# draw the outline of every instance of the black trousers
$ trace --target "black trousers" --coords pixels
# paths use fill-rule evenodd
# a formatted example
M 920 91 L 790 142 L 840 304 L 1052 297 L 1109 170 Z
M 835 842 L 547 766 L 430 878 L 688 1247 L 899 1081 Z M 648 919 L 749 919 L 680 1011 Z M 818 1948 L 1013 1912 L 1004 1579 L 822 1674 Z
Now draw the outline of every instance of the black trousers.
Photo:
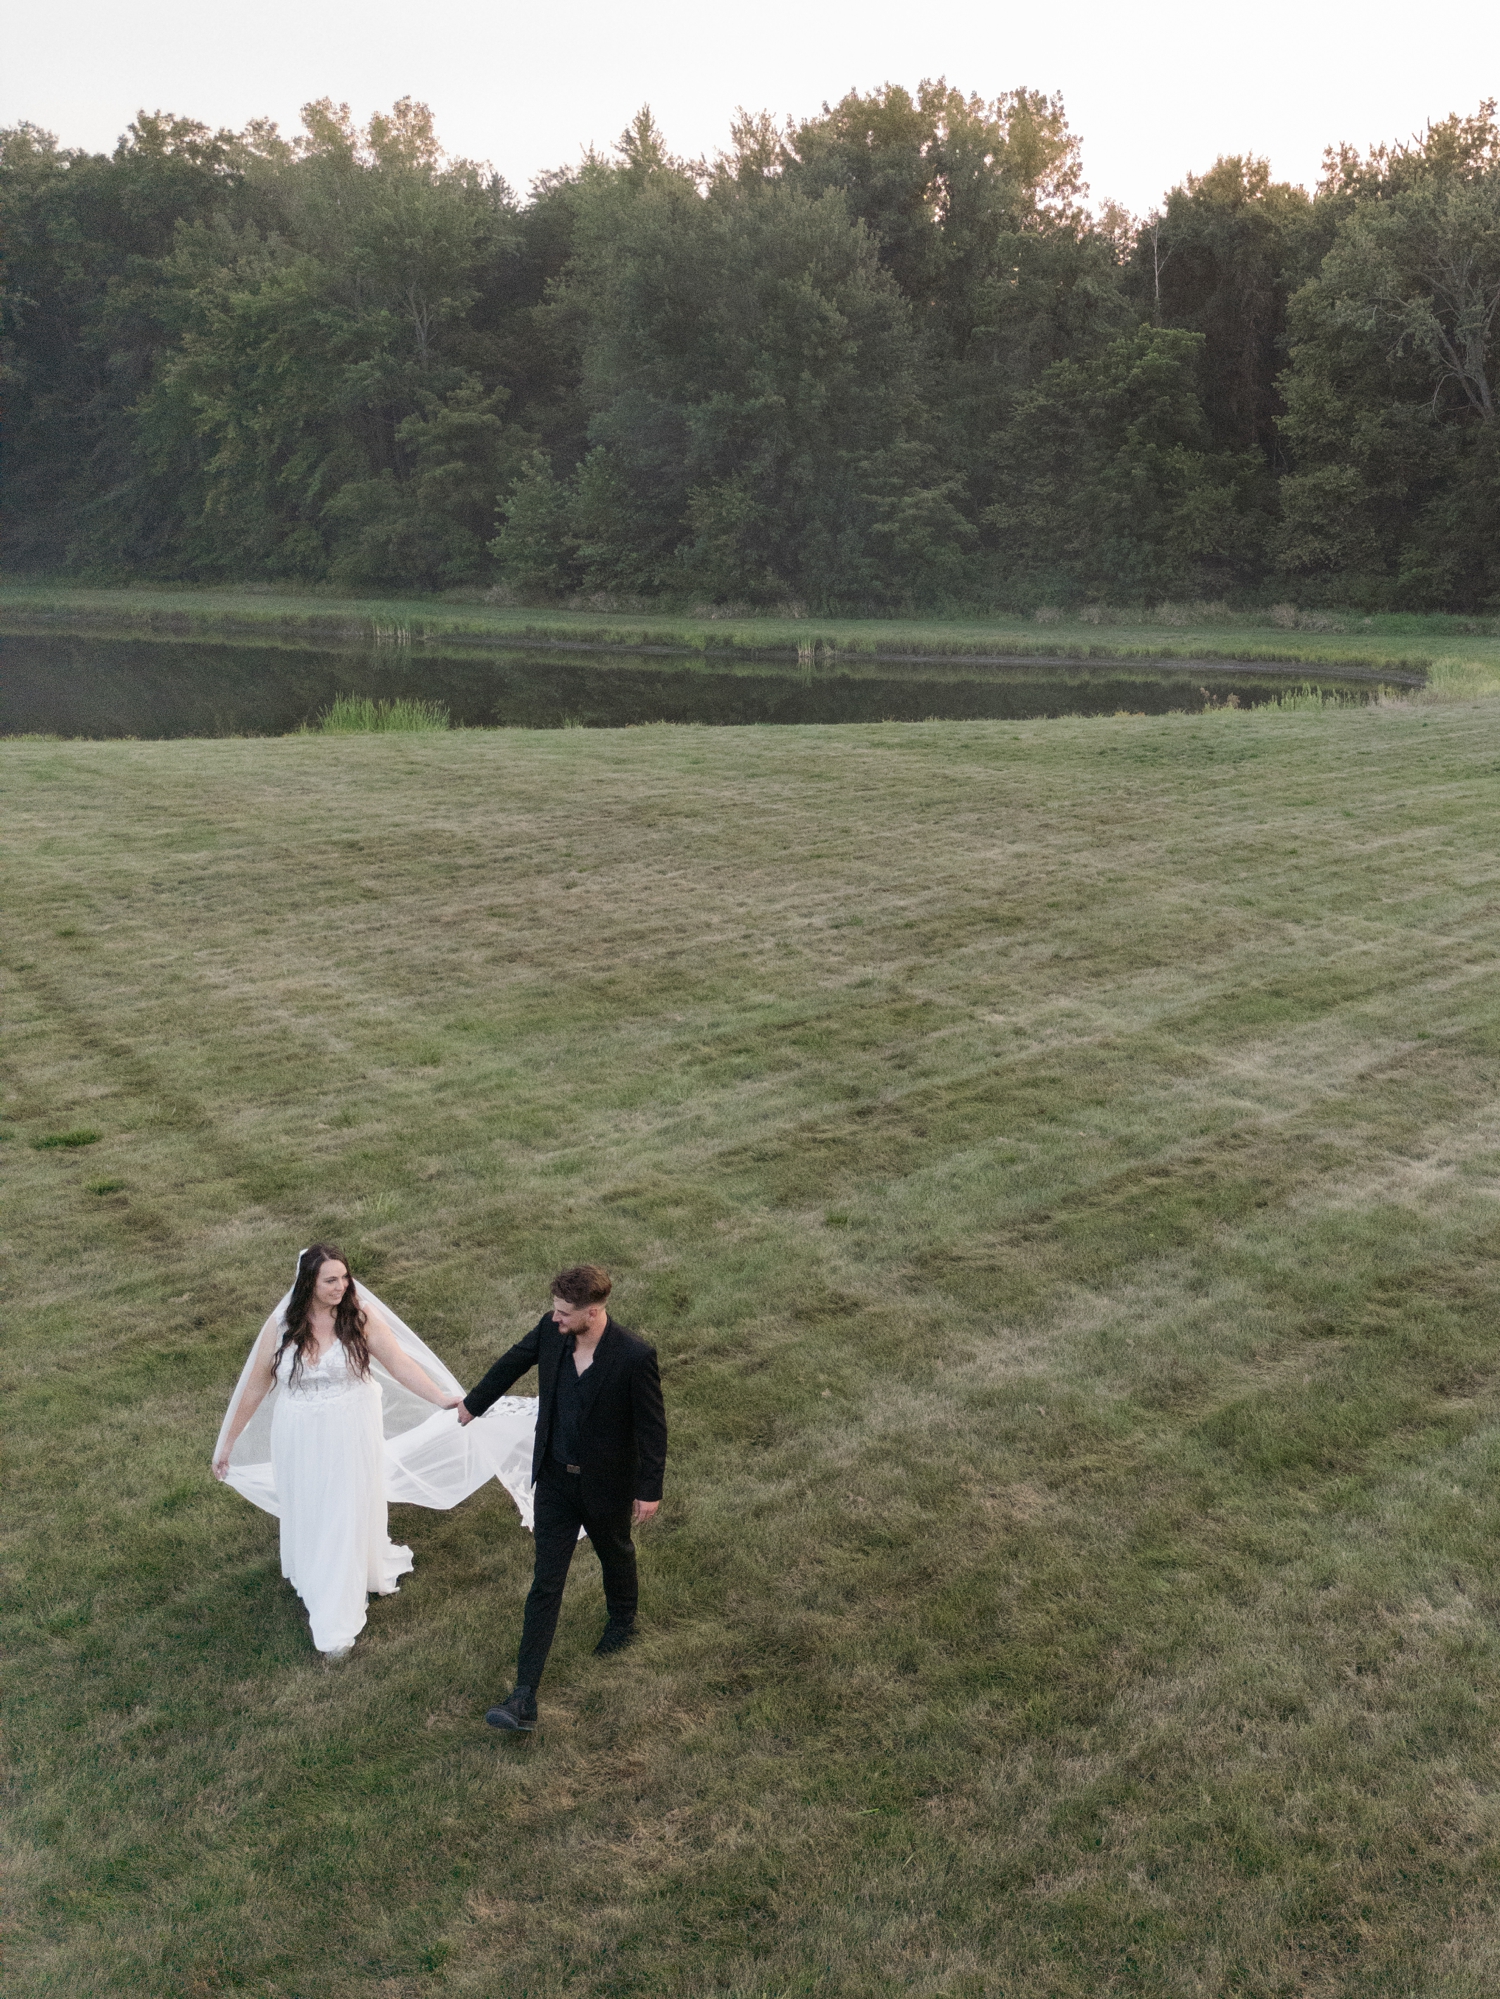
M 632 1624 L 638 1609 L 637 1555 L 631 1538 L 632 1502 L 603 1513 L 586 1510 L 581 1502 L 580 1479 L 550 1464 L 544 1465 L 535 1489 L 535 1577 L 526 1601 L 516 1677 L 519 1685 L 537 1688 L 554 1638 L 565 1582 L 582 1527 L 601 1563 L 608 1619 Z

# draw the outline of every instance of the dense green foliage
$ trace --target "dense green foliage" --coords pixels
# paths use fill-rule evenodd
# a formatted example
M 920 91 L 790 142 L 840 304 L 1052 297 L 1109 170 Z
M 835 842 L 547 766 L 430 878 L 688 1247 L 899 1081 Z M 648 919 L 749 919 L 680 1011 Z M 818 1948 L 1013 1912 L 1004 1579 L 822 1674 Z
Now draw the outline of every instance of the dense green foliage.
M 1021 89 L 988 104 L 938 82 L 849 97 L 799 125 L 742 115 L 715 161 L 676 160 L 644 111 L 610 157 L 542 178 L 523 203 L 488 170 L 443 156 L 425 108 L 405 101 L 358 131 L 344 106 L 310 105 L 295 141 L 260 123 L 237 134 L 144 114 L 110 157 L 68 151 L 30 125 L 0 134 L 0 357 L 7 409 L 3 531 L 12 568 L 201 580 L 254 578 L 424 590 L 497 584 L 521 600 L 642 600 L 883 609 L 1285 595 L 1383 608 L 1477 610 L 1500 600 L 1500 464 L 1495 337 L 1500 301 L 1500 138 L 1492 104 L 1365 157 L 1334 148 L 1316 194 L 1272 182 L 1264 161 L 1231 157 L 1172 191 L 1146 222 L 1085 207 L 1079 147 L 1058 100 Z

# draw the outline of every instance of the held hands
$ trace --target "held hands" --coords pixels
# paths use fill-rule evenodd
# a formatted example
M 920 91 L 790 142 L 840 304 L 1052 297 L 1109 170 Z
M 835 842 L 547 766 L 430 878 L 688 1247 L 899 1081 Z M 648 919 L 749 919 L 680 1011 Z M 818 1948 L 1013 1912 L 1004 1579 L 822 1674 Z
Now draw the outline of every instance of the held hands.
M 459 1426 L 465 1426 L 475 1419 L 472 1413 L 466 1408 L 462 1396 L 449 1406 L 456 1407 Z

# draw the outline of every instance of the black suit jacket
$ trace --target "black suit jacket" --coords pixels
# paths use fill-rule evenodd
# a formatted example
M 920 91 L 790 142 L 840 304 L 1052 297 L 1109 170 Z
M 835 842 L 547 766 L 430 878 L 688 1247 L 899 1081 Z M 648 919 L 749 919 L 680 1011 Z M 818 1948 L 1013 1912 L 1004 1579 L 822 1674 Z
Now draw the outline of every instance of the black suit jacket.
M 579 1457 L 582 1503 L 591 1510 L 617 1509 L 635 1499 L 659 1501 L 662 1495 L 668 1433 L 655 1348 L 609 1317 L 589 1368 L 580 1376 Z M 500 1357 L 465 1399 L 465 1406 L 477 1417 L 534 1365 L 539 1371 L 539 1404 L 532 1472 L 534 1482 L 547 1460 L 556 1410 L 556 1386 L 560 1367 L 573 1365 L 573 1338 L 561 1335 L 549 1313 L 521 1340 Z

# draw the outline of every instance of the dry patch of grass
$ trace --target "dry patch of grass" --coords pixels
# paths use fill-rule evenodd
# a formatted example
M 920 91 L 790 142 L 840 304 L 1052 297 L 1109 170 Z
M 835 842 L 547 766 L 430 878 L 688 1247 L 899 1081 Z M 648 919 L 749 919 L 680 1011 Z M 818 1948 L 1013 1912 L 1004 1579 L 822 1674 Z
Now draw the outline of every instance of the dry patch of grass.
M 5 746 L 5 1174 L 14 1878 L 9 1989 L 21 1994 L 484 1995 L 1006 1999 L 1487 1991 L 1497 1898 L 1496 1341 L 1500 1071 L 1500 715 L 1479 706 L 834 730 L 394 734 L 218 743 Z M 341 1238 L 376 1285 L 470 1378 L 528 1320 L 557 1261 L 592 1254 L 620 1272 L 622 1313 L 657 1339 L 675 1432 L 668 1507 L 644 1551 L 647 1636 L 619 1661 L 593 1661 L 600 1592 L 580 1563 L 533 1743 L 497 1744 L 479 1718 L 509 1672 L 530 1547 L 498 1491 L 449 1516 L 399 1515 L 418 1567 L 338 1673 L 320 1667 L 276 1566 L 274 1526 L 211 1483 L 206 1454 L 246 1342 L 304 1240 Z

